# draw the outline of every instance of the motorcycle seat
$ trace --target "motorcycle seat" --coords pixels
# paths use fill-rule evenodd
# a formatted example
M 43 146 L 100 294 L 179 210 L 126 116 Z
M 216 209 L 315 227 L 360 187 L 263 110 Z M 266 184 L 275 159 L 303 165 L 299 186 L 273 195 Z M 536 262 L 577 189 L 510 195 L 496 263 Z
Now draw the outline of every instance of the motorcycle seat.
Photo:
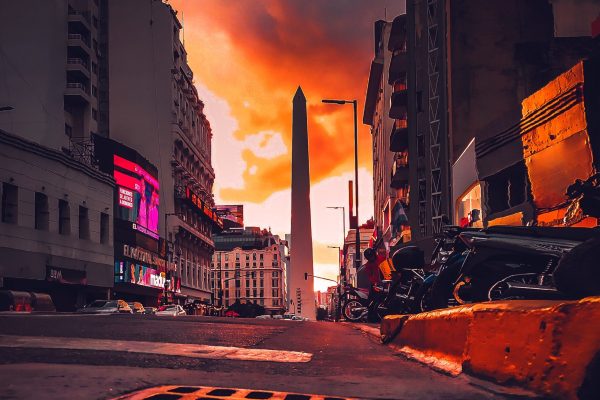
M 516 235 L 520 236 L 541 237 L 563 239 L 568 240 L 583 241 L 600 236 L 600 229 L 598 228 L 557 227 L 538 227 L 516 226 L 500 226 L 487 227 L 484 231 L 485 233 L 496 234 Z

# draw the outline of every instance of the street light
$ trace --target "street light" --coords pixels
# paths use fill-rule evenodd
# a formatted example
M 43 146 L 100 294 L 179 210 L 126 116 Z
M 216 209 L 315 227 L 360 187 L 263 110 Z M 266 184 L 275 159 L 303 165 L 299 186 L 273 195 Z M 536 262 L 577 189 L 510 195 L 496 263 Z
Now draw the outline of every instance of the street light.
M 164 239 L 166 244 L 167 250 L 166 248 L 167 264 L 166 271 L 170 278 L 170 274 L 168 270 L 169 266 L 169 262 L 172 262 L 172 254 L 170 254 L 168 242 L 169 243 L 171 242 L 168 240 L 167 217 L 173 215 L 180 215 L 177 213 L 165 213 L 164 220 Z M 164 296 L 164 301 L 166 305 L 167 297 L 167 288 L 170 287 L 170 279 L 167 279 L 165 281 L 164 289 L 165 287 Z
M 359 221 L 359 199 L 358 192 L 359 194 L 358 175 L 358 139 L 357 116 L 357 100 L 322 99 L 323 103 L 340 105 L 349 104 L 353 104 L 354 119 L 355 165 L 355 194 L 356 214 L 355 212 L 356 220 L 356 229 L 355 231 L 356 235 L 355 244 L 356 248 L 355 265 L 357 271 L 360 267 L 361 263 L 360 242 Z

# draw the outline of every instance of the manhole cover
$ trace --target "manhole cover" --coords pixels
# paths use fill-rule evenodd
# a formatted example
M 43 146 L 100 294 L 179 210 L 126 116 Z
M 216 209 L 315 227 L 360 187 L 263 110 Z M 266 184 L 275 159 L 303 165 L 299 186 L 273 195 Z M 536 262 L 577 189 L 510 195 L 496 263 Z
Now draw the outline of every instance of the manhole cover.
M 225 388 L 201 386 L 158 386 L 145 389 L 124 395 L 113 400 L 189 400 L 202 400 L 227 399 L 231 400 L 250 399 L 289 400 L 352 400 L 352 398 L 306 394 L 272 391 L 231 388 Z

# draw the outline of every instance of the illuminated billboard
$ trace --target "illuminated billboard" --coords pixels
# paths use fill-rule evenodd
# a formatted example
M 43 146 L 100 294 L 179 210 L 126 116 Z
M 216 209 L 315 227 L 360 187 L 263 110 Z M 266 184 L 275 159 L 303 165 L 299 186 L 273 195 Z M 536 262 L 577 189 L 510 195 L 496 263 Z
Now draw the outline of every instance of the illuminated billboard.
M 224 220 L 230 221 L 239 226 L 242 227 L 244 226 L 243 205 L 216 205 L 216 211 L 217 215 Z
M 117 217 L 124 220 L 131 221 L 134 228 L 151 236 L 158 237 L 159 205 L 159 184 L 157 179 L 139 165 L 116 154 L 113 155 L 114 169 L 114 177 L 117 187 L 118 198 Z

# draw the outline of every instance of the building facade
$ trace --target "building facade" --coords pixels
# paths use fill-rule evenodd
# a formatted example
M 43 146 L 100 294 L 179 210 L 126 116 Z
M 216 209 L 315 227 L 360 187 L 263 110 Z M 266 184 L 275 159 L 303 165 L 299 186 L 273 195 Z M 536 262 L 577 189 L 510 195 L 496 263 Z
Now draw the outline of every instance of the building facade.
M 286 296 L 285 245 L 283 241 L 268 231 L 253 227 L 247 227 L 242 229 L 236 228 L 224 231 L 220 234 L 214 236 L 216 249 L 212 260 L 211 273 L 215 303 L 221 306 L 228 307 L 237 302 L 244 303 L 255 303 L 264 307 L 268 314 L 282 314 L 286 309 L 285 302 Z
M 391 90 L 389 83 L 390 64 L 393 52 L 389 50 L 389 42 L 392 23 L 380 20 L 374 23 L 374 57 L 371 64 L 363 117 L 363 123 L 370 126 L 372 138 L 373 162 L 374 216 L 375 225 L 383 232 L 388 242 L 396 233 L 392 232 L 391 211 L 395 205 L 396 199 L 396 191 L 390 186 L 395 153 L 392 151 L 397 149 L 397 143 L 391 146 L 391 139 L 395 122 L 389 115 Z
M 221 229 L 221 219 L 215 214 L 212 189 L 215 176 L 211 161 L 211 127 L 203 112 L 203 104 L 193 83 L 193 74 L 187 62 L 187 53 L 180 39 L 181 25 L 174 10 L 168 4 L 154 1 L 135 0 L 126 2 L 109 1 L 108 14 L 109 72 L 109 122 L 111 138 L 137 150 L 157 166 L 161 187 L 160 220 L 160 235 L 167 240 L 167 258 L 176 264 L 175 276 L 181 278 L 181 296 L 191 300 L 211 301 L 210 265 L 215 244 L 211 237 L 213 228 Z
M 110 139 L 96 136 L 94 140 L 95 157 L 101 170 L 115 178 L 114 202 L 114 287 L 111 298 L 140 302 L 145 305 L 155 307 L 161 304 L 174 302 L 174 298 L 181 290 L 179 277 L 175 274 L 176 266 L 166 258 L 166 244 L 164 238 L 159 238 L 159 208 L 161 193 L 161 186 L 158 180 L 158 169 L 138 152 Z
M 89 139 L 98 129 L 99 66 L 102 62 L 98 39 L 101 19 L 98 1 L 39 1 L 5 2 L 0 7 L 0 37 L 11 39 L 3 41 L 0 56 L 0 112 L 1 146 L 0 166 L 2 186 L 2 221 L 0 225 L 0 286 L 6 289 L 49 293 L 59 311 L 68 311 L 97 298 L 107 298 L 113 283 L 111 261 L 113 257 L 112 213 L 113 178 L 96 170 Z M 22 30 L 25 20 L 28 28 Z

